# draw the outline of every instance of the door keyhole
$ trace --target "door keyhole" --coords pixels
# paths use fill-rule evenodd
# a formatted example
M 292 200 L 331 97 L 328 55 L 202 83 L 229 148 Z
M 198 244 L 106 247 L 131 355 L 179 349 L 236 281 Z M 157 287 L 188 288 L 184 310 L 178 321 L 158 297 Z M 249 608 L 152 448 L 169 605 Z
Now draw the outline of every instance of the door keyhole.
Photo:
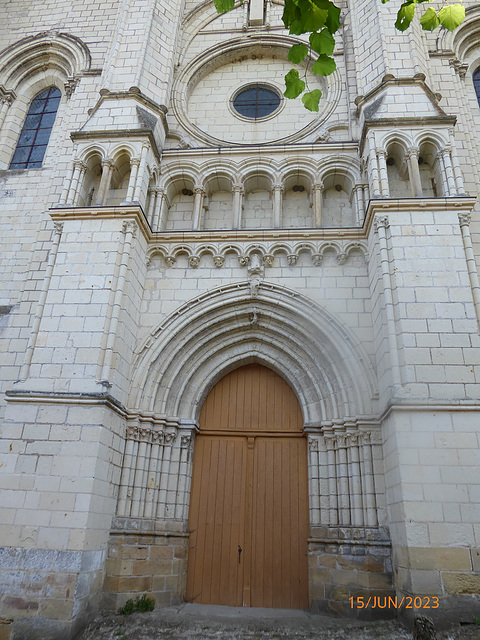
M 239 558 L 238 560 L 240 564 L 241 558 L 242 549 L 240 545 L 238 545 L 238 553 Z

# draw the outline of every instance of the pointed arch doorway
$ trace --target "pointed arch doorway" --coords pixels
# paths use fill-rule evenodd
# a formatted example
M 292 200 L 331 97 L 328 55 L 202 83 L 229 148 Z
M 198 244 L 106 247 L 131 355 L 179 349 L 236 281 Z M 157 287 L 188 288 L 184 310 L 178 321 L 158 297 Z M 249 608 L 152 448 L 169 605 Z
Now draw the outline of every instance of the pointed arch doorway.
M 305 439 L 302 435 L 303 419 L 299 404 L 291 388 L 283 379 L 267 367 L 252 363 L 234 370 L 221 379 L 208 395 L 200 414 L 200 432 L 195 442 L 189 521 L 190 538 L 187 577 L 187 600 L 198 603 L 237 606 L 292 608 L 308 608 L 307 536 L 308 532 L 307 452 Z

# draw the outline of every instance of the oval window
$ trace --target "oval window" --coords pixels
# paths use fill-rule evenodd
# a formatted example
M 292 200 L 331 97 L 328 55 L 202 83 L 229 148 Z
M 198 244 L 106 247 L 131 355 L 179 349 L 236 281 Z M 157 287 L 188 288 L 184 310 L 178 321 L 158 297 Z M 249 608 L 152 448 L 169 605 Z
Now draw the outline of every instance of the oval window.
M 281 102 L 281 97 L 276 91 L 261 85 L 253 85 L 241 90 L 234 98 L 232 102 L 234 110 L 239 114 L 244 117 L 255 120 L 267 117 L 277 110 Z

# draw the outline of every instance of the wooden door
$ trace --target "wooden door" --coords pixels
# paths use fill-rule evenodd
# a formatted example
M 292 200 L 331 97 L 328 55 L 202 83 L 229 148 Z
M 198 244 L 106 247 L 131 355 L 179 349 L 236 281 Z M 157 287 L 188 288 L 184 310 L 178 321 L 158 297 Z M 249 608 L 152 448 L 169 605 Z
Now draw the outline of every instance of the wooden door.
M 298 402 L 290 387 L 274 372 L 257 364 L 240 368 L 225 376 L 210 393 L 203 406 L 200 418 L 200 435 L 196 437 L 189 522 L 190 538 L 187 585 L 187 599 L 198 603 L 261 607 L 302 608 L 308 607 L 307 544 L 308 527 L 307 462 L 306 440 L 302 437 L 303 420 Z

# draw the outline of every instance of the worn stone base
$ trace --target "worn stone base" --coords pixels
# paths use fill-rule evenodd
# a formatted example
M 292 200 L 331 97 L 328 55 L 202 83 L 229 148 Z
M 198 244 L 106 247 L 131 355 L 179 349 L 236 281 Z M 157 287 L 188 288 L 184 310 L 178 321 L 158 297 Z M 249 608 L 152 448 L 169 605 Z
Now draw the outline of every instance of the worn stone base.
M 101 551 L 72 551 L 28 549 L 5 547 L 0 549 L 0 618 L 14 620 L 14 622 L 0 625 L 0 633 L 10 634 L 17 640 L 67 640 L 73 637 L 95 612 L 96 605 L 102 584 L 104 572 L 105 553 Z
M 179 531 L 163 529 L 157 522 L 123 518 L 115 521 L 116 528 L 112 530 L 109 543 L 104 586 L 104 597 L 103 604 L 106 609 L 115 610 L 131 598 L 135 598 L 146 593 L 155 600 L 157 606 L 167 606 L 177 604 L 184 600 L 186 582 L 188 535 Z
M 393 596 L 392 575 L 391 546 L 387 530 L 379 528 L 331 527 L 317 527 L 312 530 L 308 548 L 309 560 L 309 589 L 310 609 L 315 612 L 331 612 L 363 619 L 387 618 L 396 616 L 394 608 L 388 606 L 388 598 Z

